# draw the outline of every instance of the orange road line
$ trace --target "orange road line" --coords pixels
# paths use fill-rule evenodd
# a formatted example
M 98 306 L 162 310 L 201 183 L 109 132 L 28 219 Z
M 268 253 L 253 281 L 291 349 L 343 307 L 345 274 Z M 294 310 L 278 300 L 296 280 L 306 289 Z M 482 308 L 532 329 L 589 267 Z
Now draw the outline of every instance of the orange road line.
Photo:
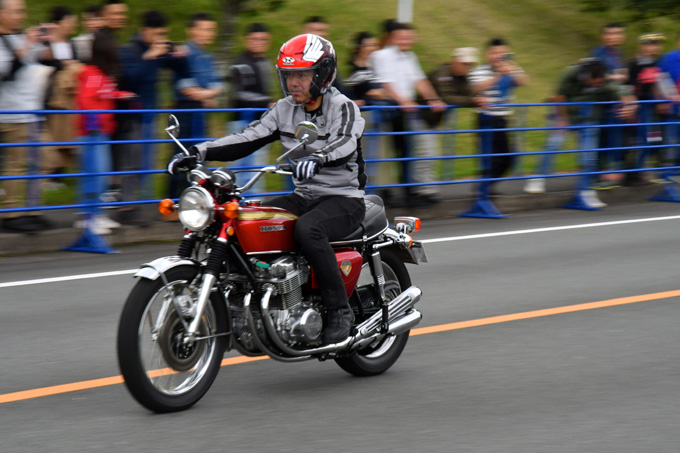
M 532 311 L 472 320 L 420 328 L 411 330 L 410 336 L 414 336 L 467 328 L 501 323 L 547 316 L 621 305 L 665 299 L 676 297 L 680 297 L 680 290 L 670 291 L 608 300 L 574 305 Z
M 0 404 L 19 401 L 41 397 L 91 389 L 119 384 L 123 384 L 123 376 L 117 376 L 86 381 L 79 382 L 48 387 L 0 395 Z M 221 366 L 227 366 L 267 359 L 269 357 L 250 357 L 241 356 L 222 360 Z M 151 373 L 157 376 L 164 374 L 169 374 L 163 370 L 157 370 Z
M 504 315 L 426 327 L 411 330 L 411 336 L 415 336 L 468 328 L 534 318 L 581 311 L 671 298 L 680 296 L 680 290 L 670 291 L 601 301 Z M 124 383 L 121 375 L 111 377 L 35 389 L 0 395 L 0 404 L 25 400 L 47 396 L 91 389 Z M 240 356 L 222 360 L 221 366 L 228 366 L 269 359 L 265 356 L 253 357 Z M 158 375 L 165 374 L 168 370 L 154 370 Z

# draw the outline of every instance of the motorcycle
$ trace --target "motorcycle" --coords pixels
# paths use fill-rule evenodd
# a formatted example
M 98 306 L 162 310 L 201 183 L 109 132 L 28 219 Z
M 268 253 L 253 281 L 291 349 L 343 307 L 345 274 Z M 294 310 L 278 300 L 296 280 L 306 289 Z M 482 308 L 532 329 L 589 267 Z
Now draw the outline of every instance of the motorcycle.
M 267 356 L 281 362 L 333 359 L 344 371 L 357 376 L 371 376 L 386 372 L 400 356 L 408 340 L 410 330 L 421 321 L 422 314 L 413 307 L 421 298 L 421 289 L 413 286 L 405 264 L 427 262 L 422 243 L 412 240 L 411 234 L 420 229 L 420 219 L 413 217 L 396 217 L 390 227 L 381 198 L 371 195 L 365 196 L 366 214 L 360 227 L 350 235 L 331 243 L 355 317 L 355 322 L 349 337 L 336 344 L 321 344 L 326 311 L 320 297 L 314 271 L 300 252 L 294 240 L 295 215 L 285 210 L 264 205 L 242 195 L 264 174 L 291 175 L 291 164 L 280 163 L 284 157 L 298 147 L 315 141 L 319 133 L 314 124 L 303 121 L 296 129 L 298 145 L 277 159 L 277 164 L 261 168 L 242 188 L 236 185 L 236 172 L 224 167 L 212 171 L 201 164 L 187 173 L 191 186 L 182 193 L 177 203 L 168 199 L 159 203 L 159 210 L 167 215 L 176 211 L 185 231 L 176 255 L 159 258 L 142 266 L 135 274 L 137 280 L 124 305 L 120 319 L 117 340 L 118 361 L 126 386 L 135 399 L 150 410 L 161 413 L 184 410 L 194 405 L 204 396 L 217 376 L 225 352 L 235 350 L 245 356 Z M 177 138 L 180 125 L 172 114 L 166 131 L 178 146 L 189 155 Z

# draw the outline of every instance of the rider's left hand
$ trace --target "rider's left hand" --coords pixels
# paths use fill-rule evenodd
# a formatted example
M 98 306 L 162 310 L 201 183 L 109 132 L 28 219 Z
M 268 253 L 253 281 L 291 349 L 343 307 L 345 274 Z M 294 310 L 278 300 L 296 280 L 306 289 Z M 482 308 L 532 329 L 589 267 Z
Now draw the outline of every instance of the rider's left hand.
M 169 163 L 167 167 L 167 173 L 173 175 L 179 172 L 186 172 L 190 171 L 198 165 L 198 152 L 193 146 L 189 151 L 190 155 L 188 156 L 183 153 L 179 153 L 175 154 Z
M 318 174 L 323 165 L 324 158 L 316 154 L 312 154 L 299 160 L 296 164 L 293 173 L 295 178 L 299 180 L 309 179 Z

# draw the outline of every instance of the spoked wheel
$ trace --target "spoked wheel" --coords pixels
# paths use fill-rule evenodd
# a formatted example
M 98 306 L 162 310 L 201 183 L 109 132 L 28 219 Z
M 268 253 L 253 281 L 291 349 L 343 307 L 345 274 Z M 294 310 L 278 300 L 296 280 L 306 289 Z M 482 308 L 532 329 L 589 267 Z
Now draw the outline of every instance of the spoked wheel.
M 410 331 L 397 335 L 388 335 L 350 356 L 336 358 L 336 363 L 344 370 L 356 376 L 371 376 L 383 373 L 393 365 L 401 354 L 408 340 Z M 385 292 L 387 300 L 391 301 L 405 289 L 411 286 L 409 274 L 403 262 L 393 250 L 384 249 L 380 251 L 385 281 Z
M 186 409 L 197 403 L 207 391 L 218 373 L 227 337 L 214 335 L 227 332 L 227 319 L 224 305 L 214 292 L 199 325 L 198 340 L 188 344 L 184 340 L 198 296 L 198 288 L 195 281 L 197 271 L 194 267 L 185 266 L 172 269 L 165 274 L 168 285 L 161 279 L 153 280 L 142 279 L 135 285 L 126 302 L 121 316 L 118 334 L 118 361 L 127 387 L 137 401 L 155 412 L 172 412 Z

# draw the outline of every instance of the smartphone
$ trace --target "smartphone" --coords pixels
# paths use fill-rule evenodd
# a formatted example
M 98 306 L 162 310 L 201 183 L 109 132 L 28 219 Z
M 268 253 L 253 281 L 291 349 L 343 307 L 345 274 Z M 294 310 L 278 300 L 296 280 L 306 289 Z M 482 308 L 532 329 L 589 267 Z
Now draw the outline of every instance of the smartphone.
M 508 52 L 503 56 L 502 60 L 506 61 L 510 61 L 514 59 L 514 53 L 510 52 Z

